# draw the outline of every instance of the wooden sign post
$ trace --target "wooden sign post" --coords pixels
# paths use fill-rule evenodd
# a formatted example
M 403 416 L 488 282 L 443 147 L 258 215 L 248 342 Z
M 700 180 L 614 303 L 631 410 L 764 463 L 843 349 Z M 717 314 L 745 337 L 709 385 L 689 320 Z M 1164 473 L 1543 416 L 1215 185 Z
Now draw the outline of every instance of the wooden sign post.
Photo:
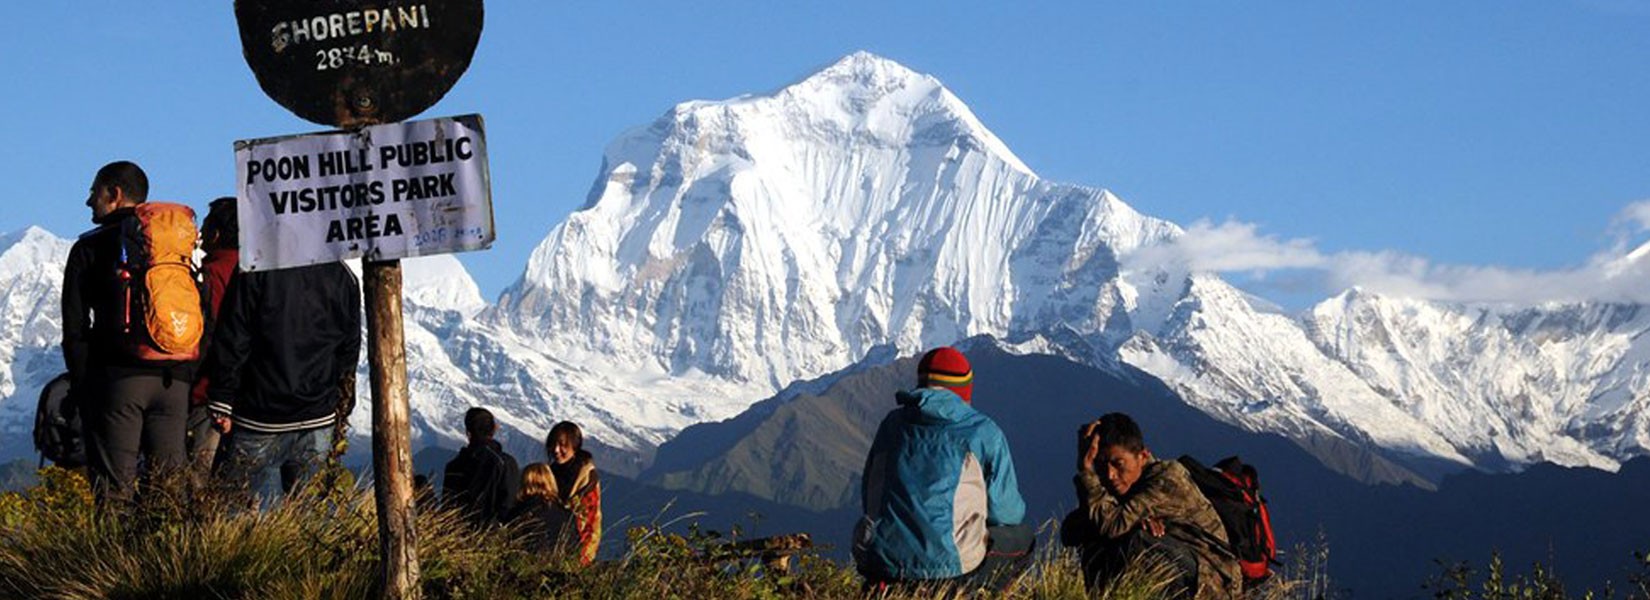
M 330 204 L 302 196 L 305 190 L 329 189 L 334 214 L 271 220 L 292 223 L 326 222 L 325 248 L 341 243 L 345 250 L 334 259 L 362 256 L 373 413 L 374 486 L 380 534 L 381 598 L 400 600 L 421 597 L 414 522 L 408 391 L 403 328 L 401 257 L 486 247 L 493 238 L 490 197 L 485 198 L 485 232 L 471 226 L 477 214 L 452 216 L 463 202 L 431 197 L 424 178 L 436 178 L 435 191 L 449 190 L 459 197 L 458 174 L 430 174 L 439 167 L 397 161 L 404 178 L 383 180 L 368 172 L 376 157 L 380 173 L 387 168 L 394 153 L 374 155 L 361 147 L 354 169 L 337 169 L 352 154 L 291 154 L 286 163 L 257 159 L 258 141 L 237 143 L 243 247 L 252 236 L 245 225 L 253 206 L 273 207 L 279 217 L 310 212 L 305 207 Z M 235 8 L 245 57 L 267 95 L 299 116 L 313 122 L 354 130 L 409 118 L 425 110 L 445 95 L 468 66 L 481 34 L 482 0 L 377 0 L 322 0 L 304 3 L 287 0 L 236 0 Z M 331 159 L 337 186 L 299 188 L 292 180 L 309 179 L 298 170 L 299 161 Z M 310 263 L 289 259 L 294 237 L 283 234 L 265 237 L 270 246 L 262 256 L 268 269 Z M 400 202 L 430 209 L 410 221 L 419 228 L 410 232 Z M 395 186 L 408 178 L 419 182 L 417 197 L 402 197 Z M 484 151 L 479 161 L 483 194 L 488 189 Z M 265 164 L 276 167 L 254 194 Z M 430 150 L 454 138 L 440 136 L 439 126 Z M 243 250 L 243 267 L 260 258 Z
M 387 599 L 410 599 L 420 597 L 416 533 L 412 514 L 413 496 L 409 414 L 402 307 L 402 272 L 399 260 L 363 262 L 364 290 L 367 306 L 369 372 L 373 404 L 372 446 L 374 461 L 374 485 L 380 537 L 380 557 L 382 564 L 383 597 Z

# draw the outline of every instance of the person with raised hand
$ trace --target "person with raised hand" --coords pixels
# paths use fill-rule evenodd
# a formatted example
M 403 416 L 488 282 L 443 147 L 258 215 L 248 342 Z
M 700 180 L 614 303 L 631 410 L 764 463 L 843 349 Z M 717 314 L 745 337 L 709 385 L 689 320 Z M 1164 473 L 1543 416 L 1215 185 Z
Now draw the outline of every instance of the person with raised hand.
M 1128 568 L 1161 568 L 1172 578 L 1171 597 L 1201 600 L 1219 600 L 1240 597 L 1243 582 L 1220 517 L 1180 462 L 1155 459 L 1137 423 L 1125 413 L 1110 413 L 1081 427 L 1078 433 L 1077 473 L 1074 478 L 1079 506 L 1065 518 L 1061 532 L 1063 545 L 1078 549 L 1087 587 L 1094 589 L 1107 585 Z

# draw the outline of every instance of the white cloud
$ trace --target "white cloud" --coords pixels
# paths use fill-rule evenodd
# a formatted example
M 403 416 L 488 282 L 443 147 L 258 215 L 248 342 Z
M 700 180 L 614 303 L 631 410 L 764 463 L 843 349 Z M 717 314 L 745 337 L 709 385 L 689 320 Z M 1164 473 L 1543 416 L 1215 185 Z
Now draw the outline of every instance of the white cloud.
M 1534 304 L 1548 302 L 1606 301 L 1619 302 L 1650 302 L 1650 244 L 1628 252 L 1626 242 L 1631 236 L 1650 231 L 1650 199 L 1628 205 L 1616 217 L 1611 227 L 1620 243 L 1573 268 L 1546 271 L 1487 266 L 1437 264 L 1424 258 L 1391 251 L 1324 253 L 1309 239 L 1286 239 L 1260 234 L 1255 224 L 1231 221 L 1216 225 L 1204 220 L 1193 224 L 1176 241 L 1140 250 L 1122 258 L 1127 269 L 1171 268 L 1251 276 L 1263 282 L 1270 271 L 1304 271 L 1316 273 L 1325 296 L 1356 286 L 1382 294 L 1450 302 Z
M 1304 239 L 1280 240 L 1274 236 L 1260 236 L 1254 224 L 1231 221 L 1216 225 L 1201 219 L 1187 228 L 1184 234 L 1171 243 L 1143 248 L 1127 258 L 1131 266 L 1141 268 L 1158 266 L 1177 265 L 1200 271 L 1223 272 L 1262 272 L 1281 269 L 1318 267 L 1324 263 L 1325 257 L 1317 251 L 1312 241 Z
M 1630 236 L 1650 230 L 1650 200 L 1642 200 L 1630 204 L 1625 207 L 1612 219 L 1611 230 L 1617 238 L 1619 245 L 1625 246 L 1627 240 Z

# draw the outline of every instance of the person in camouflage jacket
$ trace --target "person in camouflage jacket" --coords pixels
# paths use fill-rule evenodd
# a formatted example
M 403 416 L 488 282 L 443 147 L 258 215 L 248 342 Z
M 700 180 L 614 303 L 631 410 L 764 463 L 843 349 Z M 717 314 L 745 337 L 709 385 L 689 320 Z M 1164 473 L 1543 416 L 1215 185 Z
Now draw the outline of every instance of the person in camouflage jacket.
M 1078 469 L 1074 479 L 1080 507 L 1068 515 L 1062 528 L 1062 544 L 1078 548 L 1088 587 L 1104 586 L 1128 567 L 1148 562 L 1163 565 L 1175 579 L 1174 597 L 1202 600 L 1221 600 L 1241 597 L 1242 579 L 1235 556 L 1231 552 L 1220 517 L 1180 463 L 1154 459 L 1137 424 L 1126 414 L 1112 413 L 1084 426 L 1079 432 Z

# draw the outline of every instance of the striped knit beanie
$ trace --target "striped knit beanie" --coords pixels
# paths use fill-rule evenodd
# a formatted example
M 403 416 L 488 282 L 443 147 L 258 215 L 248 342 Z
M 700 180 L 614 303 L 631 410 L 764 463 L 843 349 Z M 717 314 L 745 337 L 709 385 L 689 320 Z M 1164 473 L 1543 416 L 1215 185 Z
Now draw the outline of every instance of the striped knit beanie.
M 959 395 L 965 403 L 970 403 L 973 384 L 973 374 L 970 364 L 962 353 L 951 347 L 941 347 L 932 350 L 925 354 L 918 365 L 918 387 L 941 386 Z

